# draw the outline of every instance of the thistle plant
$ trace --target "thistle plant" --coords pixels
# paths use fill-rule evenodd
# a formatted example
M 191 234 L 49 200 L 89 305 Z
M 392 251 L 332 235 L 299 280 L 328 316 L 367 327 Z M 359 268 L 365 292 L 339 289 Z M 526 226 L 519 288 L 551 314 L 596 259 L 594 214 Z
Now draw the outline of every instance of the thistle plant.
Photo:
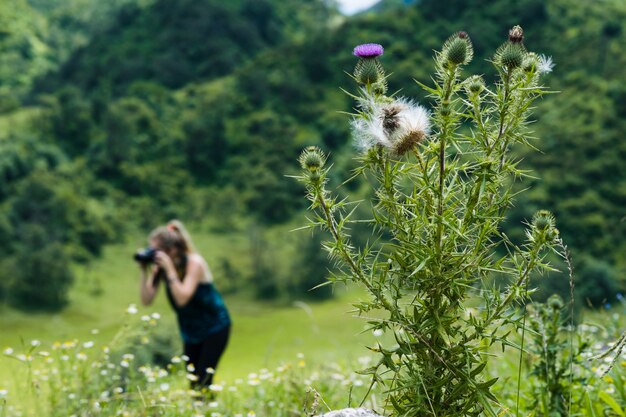
M 552 295 L 544 304 L 534 303 L 529 310 L 530 315 L 529 320 L 531 335 L 528 346 L 532 361 L 531 379 L 533 383 L 532 397 L 534 401 L 532 408 L 537 416 L 566 416 L 576 412 L 580 413 L 584 399 L 584 395 L 574 395 L 577 387 L 588 385 L 590 380 L 595 376 L 593 372 L 586 372 L 584 359 L 591 346 L 590 340 L 584 338 L 582 334 L 576 333 L 576 345 L 568 338 L 574 331 L 573 326 L 565 324 L 565 314 L 566 309 L 562 299 L 557 295 Z
M 331 192 L 328 185 L 330 167 L 325 154 L 315 146 L 305 149 L 300 158 L 303 174 L 297 178 L 305 184 L 314 215 L 308 226 L 328 230 L 330 238 L 324 245 L 343 272 L 330 279 L 341 282 L 354 281 L 364 286 L 371 297 L 355 305 L 358 314 L 368 318 L 373 330 L 387 331 L 396 343 L 392 346 L 380 345 L 370 348 L 379 354 L 376 364 L 362 372 L 386 389 L 386 406 L 397 416 L 453 416 L 498 415 L 502 406 L 490 388 L 498 381 L 485 373 L 495 345 L 517 346 L 517 329 L 523 328 L 524 316 L 518 307 L 527 301 L 529 276 L 552 269 L 544 259 L 548 252 L 557 248 L 558 233 L 551 213 L 541 210 L 526 225 L 526 240 L 520 245 L 510 241 L 498 228 L 514 198 L 513 181 L 527 175 L 511 153 L 512 145 L 530 146 L 529 117 L 533 103 L 546 93 L 539 77 L 552 68 L 552 62 L 526 50 L 522 29 L 517 25 L 492 59 L 498 82 L 489 87 L 481 76 L 464 76 L 463 69 L 473 56 L 473 47 L 467 32 L 454 33 L 435 54 L 435 75 L 431 86 L 418 83 L 428 94 L 433 104 L 429 109 L 411 99 L 387 94 L 387 76 L 379 60 L 384 48 L 372 43 L 355 48 L 354 53 L 359 59 L 352 77 L 358 84 L 351 124 L 360 162 L 352 178 L 364 175 L 373 189 L 371 226 L 374 238 L 365 247 L 355 247 L 350 241 L 350 223 L 363 220 L 354 218 L 356 204 Z M 466 308 L 467 300 L 478 297 L 482 301 L 479 309 Z

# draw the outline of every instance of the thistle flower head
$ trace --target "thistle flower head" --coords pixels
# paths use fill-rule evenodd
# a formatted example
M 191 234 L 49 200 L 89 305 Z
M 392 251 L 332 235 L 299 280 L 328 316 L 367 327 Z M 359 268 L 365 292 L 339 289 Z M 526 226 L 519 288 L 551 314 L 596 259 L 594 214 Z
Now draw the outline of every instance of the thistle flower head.
M 468 35 L 466 32 L 461 31 L 451 36 L 444 44 L 441 56 L 445 63 L 452 65 L 457 65 L 466 64 L 470 62 L 473 56 L 473 48 Z
M 381 121 L 377 119 L 371 119 L 367 120 L 362 118 L 352 119 L 351 126 L 352 134 L 355 146 L 359 152 L 363 153 L 378 145 L 386 146 L 386 147 L 390 146 Z
M 392 149 L 396 155 L 403 155 L 427 137 L 430 131 L 430 116 L 428 111 L 422 106 L 410 101 L 401 101 L 405 106 L 398 114 L 399 123 L 397 129 L 393 132 L 392 139 L 393 144 Z
M 514 26 L 509 32 L 508 40 L 496 51 L 496 54 L 494 59 L 495 63 L 505 68 L 510 71 L 523 66 L 526 58 L 527 52 L 523 44 L 523 29 L 519 26 Z
M 517 25 L 510 29 L 508 38 L 511 43 L 515 43 L 517 44 L 522 43 L 524 39 L 524 35 L 523 30 L 520 25 Z
M 430 128 L 430 120 L 429 113 L 425 108 L 406 99 L 397 99 L 390 103 L 378 103 L 368 119 L 356 119 L 352 121 L 352 130 L 357 148 L 362 151 L 366 151 L 376 145 L 382 146 L 397 155 L 403 155 L 428 136 Z
M 360 58 L 375 58 L 384 54 L 384 48 L 380 44 L 370 43 L 362 44 L 355 47 L 352 54 Z

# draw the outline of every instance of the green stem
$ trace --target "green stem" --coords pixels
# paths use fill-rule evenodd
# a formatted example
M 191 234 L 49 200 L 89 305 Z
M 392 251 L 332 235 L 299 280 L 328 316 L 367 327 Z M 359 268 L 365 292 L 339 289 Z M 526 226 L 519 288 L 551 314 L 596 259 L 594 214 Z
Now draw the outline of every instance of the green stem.
M 437 209 L 438 219 L 436 241 L 436 246 L 439 254 L 441 257 L 442 249 L 443 222 L 441 218 L 443 213 L 444 187 L 445 177 L 445 158 L 446 140 L 448 133 L 448 120 L 449 116 L 444 116 L 444 120 L 440 136 L 439 161 L 439 176 L 438 199 Z M 451 66 L 448 72 L 448 76 L 445 83 L 444 92 L 444 96 L 442 101 L 442 105 L 449 105 L 449 101 L 453 88 L 453 83 L 456 78 L 455 74 L 456 70 L 456 66 Z
M 531 271 L 534 269 L 536 263 L 537 257 L 540 247 L 534 247 L 531 252 L 530 257 L 525 269 L 520 277 L 514 285 L 514 287 L 518 287 L 522 285 L 526 280 Z M 498 318 L 506 307 L 511 302 L 515 295 L 515 291 L 510 291 L 509 293 L 503 302 L 499 304 L 495 311 L 490 315 L 486 319 L 483 327 L 489 326 L 493 320 Z
M 519 406 L 521 383 L 521 378 L 523 363 L 523 358 L 525 339 L 526 322 L 527 314 L 527 309 L 526 300 L 528 293 L 529 280 L 526 280 L 525 285 L 524 297 L 523 314 L 522 333 L 520 347 L 520 353 L 518 367 L 518 379 L 517 383 L 516 406 L 516 416 L 519 416 Z
M 352 254 L 346 250 L 344 240 L 338 230 L 333 217 L 328 206 L 325 201 L 321 187 L 316 187 L 315 189 L 318 202 L 324 213 L 326 224 L 336 242 L 342 256 L 349 266 L 353 273 L 366 287 L 384 306 L 389 312 L 396 312 L 396 308 L 383 297 L 381 296 L 377 296 L 379 293 L 369 282 L 363 274 L 362 270 L 357 266 L 352 257 Z

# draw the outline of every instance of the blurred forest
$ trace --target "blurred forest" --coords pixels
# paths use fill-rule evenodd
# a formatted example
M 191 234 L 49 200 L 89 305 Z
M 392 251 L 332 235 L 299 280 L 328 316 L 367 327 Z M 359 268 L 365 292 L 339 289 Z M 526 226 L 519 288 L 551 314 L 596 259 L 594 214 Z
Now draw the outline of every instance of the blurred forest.
M 516 242 L 523 238 L 521 224 L 540 208 L 551 210 L 574 258 L 579 302 L 599 307 L 625 289 L 626 253 L 626 90 L 626 3 L 622 0 L 581 1 L 577 0 L 423 0 L 414 2 L 384 1 L 373 10 L 350 17 L 341 16 L 330 0 L 296 0 L 10 0 L 0 5 L 0 299 L 16 308 L 54 310 L 64 307 L 72 280 L 71 264 L 88 262 L 101 253 L 103 246 L 123 239 L 133 230 L 146 231 L 174 216 L 221 234 L 242 230 L 249 235 L 251 274 L 245 279 L 258 284 L 253 295 L 264 299 L 304 290 L 317 285 L 332 266 L 320 249 L 320 236 L 290 241 L 300 256 L 276 261 L 266 235 L 283 224 L 301 225 L 305 202 L 300 184 L 285 176 L 297 174 L 297 157 L 304 146 L 317 145 L 330 153 L 339 172 L 351 170 L 354 151 L 348 128 L 349 99 L 339 88 L 354 89 L 348 75 L 353 67 L 352 47 L 358 43 L 375 42 L 385 46 L 382 62 L 391 73 L 390 90 L 427 101 L 413 79 L 427 83 L 433 68 L 432 54 L 452 32 L 466 30 L 474 43 L 475 58 L 469 69 L 490 79 L 494 74 L 488 61 L 513 24 L 523 25 L 529 50 L 552 56 L 557 66 L 546 82 L 557 94 L 548 96 L 535 111 L 536 152 L 518 148 L 524 167 L 536 177 L 519 185 L 530 190 L 520 195 L 510 213 L 505 232 Z M 555 291 L 568 294 L 567 276 L 536 280 L 542 297 Z M 217 266 L 234 277 L 240 272 L 231 260 Z M 355 227 L 354 241 L 366 241 L 368 232 Z M 352 193 L 363 194 L 358 180 L 348 186 Z M 332 294 L 324 289 L 313 294 L 323 298 Z M 278 261 L 286 273 L 273 273 Z

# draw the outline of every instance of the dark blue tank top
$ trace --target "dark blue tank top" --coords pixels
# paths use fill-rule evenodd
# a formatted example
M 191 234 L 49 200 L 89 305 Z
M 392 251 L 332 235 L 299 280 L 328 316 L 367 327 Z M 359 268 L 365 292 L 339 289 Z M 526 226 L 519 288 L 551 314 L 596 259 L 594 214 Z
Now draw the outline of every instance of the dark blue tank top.
M 166 284 L 168 300 L 176 312 L 180 331 L 182 338 L 185 343 L 201 343 L 208 337 L 213 334 L 225 329 L 232 323 L 227 309 L 221 296 L 212 283 L 200 283 L 197 287 L 192 297 L 187 304 L 181 307 L 177 306 L 174 300 L 169 287 Z

